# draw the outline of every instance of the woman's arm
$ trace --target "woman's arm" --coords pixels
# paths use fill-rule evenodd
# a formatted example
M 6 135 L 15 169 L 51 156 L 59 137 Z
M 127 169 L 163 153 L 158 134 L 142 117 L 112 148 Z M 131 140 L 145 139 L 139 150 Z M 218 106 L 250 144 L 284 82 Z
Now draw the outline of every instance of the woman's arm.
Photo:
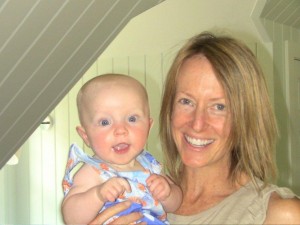
M 267 213 L 266 219 L 264 223 L 265 224 L 300 224 L 300 200 L 296 198 L 288 199 L 284 199 L 280 197 L 277 193 L 273 193 L 270 198 Z

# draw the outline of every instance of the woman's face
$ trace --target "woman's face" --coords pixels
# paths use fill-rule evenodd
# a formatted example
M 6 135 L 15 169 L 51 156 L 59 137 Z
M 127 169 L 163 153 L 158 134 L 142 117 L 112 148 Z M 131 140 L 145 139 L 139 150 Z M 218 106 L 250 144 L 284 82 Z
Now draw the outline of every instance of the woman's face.
M 230 113 L 227 107 L 227 102 L 224 91 L 217 79 L 210 63 L 205 56 L 194 56 L 184 62 L 179 72 L 177 83 L 174 106 L 172 116 L 172 133 L 179 153 L 185 166 L 196 168 L 214 165 L 228 165 L 230 157 L 230 152 L 226 148 L 226 144 L 230 131 Z

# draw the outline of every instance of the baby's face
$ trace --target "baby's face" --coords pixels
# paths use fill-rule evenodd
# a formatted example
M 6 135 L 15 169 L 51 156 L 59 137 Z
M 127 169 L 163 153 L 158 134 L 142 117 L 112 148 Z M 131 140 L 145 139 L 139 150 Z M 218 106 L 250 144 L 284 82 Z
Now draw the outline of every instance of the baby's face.
M 102 85 L 99 91 L 94 92 L 92 97 L 89 101 L 85 103 L 84 129 L 88 138 L 86 140 L 97 156 L 111 164 L 126 165 L 134 162 L 135 157 L 142 151 L 146 143 L 149 131 L 153 120 L 149 118 L 149 111 L 147 99 L 144 99 L 137 89 L 122 85 L 114 84 Z

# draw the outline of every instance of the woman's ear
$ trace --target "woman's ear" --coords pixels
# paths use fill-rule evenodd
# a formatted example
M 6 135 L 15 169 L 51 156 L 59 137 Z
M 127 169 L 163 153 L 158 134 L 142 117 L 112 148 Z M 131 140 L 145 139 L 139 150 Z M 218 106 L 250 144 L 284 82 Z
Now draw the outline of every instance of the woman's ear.
M 154 122 L 153 118 L 150 118 L 149 121 L 149 131 L 151 129 L 154 123 Z
M 85 127 L 79 126 L 77 126 L 76 129 L 77 132 L 87 146 L 90 147 L 90 144 L 88 136 L 84 128 Z

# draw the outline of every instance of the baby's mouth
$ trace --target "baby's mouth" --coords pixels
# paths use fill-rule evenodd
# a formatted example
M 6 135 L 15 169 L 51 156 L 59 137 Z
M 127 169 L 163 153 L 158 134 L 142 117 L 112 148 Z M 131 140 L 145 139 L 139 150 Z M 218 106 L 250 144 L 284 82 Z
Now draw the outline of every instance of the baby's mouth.
M 212 139 L 199 139 L 190 137 L 186 135 L 185 134 L 185 138 L 187 142 L 195 147 L 204 147 L 214 142 L 214 140 Z
M 121 144 L 118 144 L 112 147 L 113 150 L 116 151 L 120 151 L 128 149 L 129 145 L 130 144 L 123 143 L 119 143 Z

